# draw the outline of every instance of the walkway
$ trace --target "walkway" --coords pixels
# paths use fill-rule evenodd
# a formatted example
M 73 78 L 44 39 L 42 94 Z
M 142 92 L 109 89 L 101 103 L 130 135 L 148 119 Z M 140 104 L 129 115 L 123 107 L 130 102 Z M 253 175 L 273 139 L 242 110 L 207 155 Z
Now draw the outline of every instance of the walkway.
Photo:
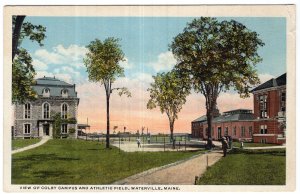
M 263 147 L 245 147 L 242 149 L 254 150 L 269 149 L 279 149 L 286 148 L 286 146 L 267 146 Z
M 30 145 L 19 149 L 13 150 L 12 153 L 13 154 L 25 151 L 31 149 L 38 147 L 46 143 L 50 138 L 48 137 L 43 137 L 41 141 L 35 144 Z
M 127 185 L 193 185 L 195 180 L 195 176 L 200 176 L 206 171 L 207 165 L 207 158 L 208 160 L 208 166 L 215 164 L 222 156 L 221 151 L 213 151 L 206 154 L 202 154 L 187 160 L 178 162 L 146 171 L 141 173 L 124 179 L 116 182 L 114 184 L 122 185 L 126 184 Z

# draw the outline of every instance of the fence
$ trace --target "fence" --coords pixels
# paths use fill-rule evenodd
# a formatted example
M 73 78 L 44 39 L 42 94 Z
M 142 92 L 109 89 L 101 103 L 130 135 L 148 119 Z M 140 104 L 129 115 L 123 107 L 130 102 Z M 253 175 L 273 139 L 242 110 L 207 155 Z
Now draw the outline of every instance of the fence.
M 149 136 L 143 135 L 139 136 L 135 135 L 125 135 L 121 134 L 121 135 L 116 134 L 112 134 L 111 136 L 110 134 L 110 143 L 117 144 L 118 144 L 120 148 L 120 144 L 127 143 L 136 143 L 138 138 L 139 138 L 142 145 L 158 145 L 162 146 L 163 144 L 164 151 L 169 148 L 177 149 L 178 151 L 181 150 L 186 150 L 187 146 L 187 144 L 190 140 L 190 136 L 186 135 L 174 136 L 174 142 L 171 140 L 170 135 L 153 135 Z M 82 136 L 78 136 L 78 139 L 82 139 L 88 141 L 97 141 L 103 144 L 106 142 L 106 135 L 104 135 L 86 134 Z

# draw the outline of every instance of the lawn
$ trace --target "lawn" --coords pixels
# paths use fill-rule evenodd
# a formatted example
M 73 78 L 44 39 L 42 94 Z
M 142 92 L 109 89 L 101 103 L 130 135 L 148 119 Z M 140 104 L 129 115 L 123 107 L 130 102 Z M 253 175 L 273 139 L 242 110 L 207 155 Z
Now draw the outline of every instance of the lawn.
M 244 147 L 261 147 L 274 146 L 278 146 L 278 144 L 271 144 L 257 143 L 245 142 L 243 143 Z M 233 146 L 236 147 L 240 147 L 241 143 L 239 142 L 233 142 Z
M 285 149 L 274 149 L 270 150 L 237 150 L 233 151 L 227 155 L 227 157 L 223 158 L 213 166 L 208 168 L 204 175 L 199 180 L 198 184 L 203 185 L 285 185 L 286 161 L 285 153 Z
M 15 139 L 13 140 L 12 141 L 12 150 L 14 150 L 28 146 L 39 142 L 42 139 Z
M 109 150 L 104 148 L 104 144 L 97 142 L 78 140 L 49 140 L 46 144 L 34 149 L 12 155 L 12 184 L 109 184 L 121 179 L 146 170 L 187 158 L 199 153 L 200 152 L 137 152 L 125 153 L 112 146 Z

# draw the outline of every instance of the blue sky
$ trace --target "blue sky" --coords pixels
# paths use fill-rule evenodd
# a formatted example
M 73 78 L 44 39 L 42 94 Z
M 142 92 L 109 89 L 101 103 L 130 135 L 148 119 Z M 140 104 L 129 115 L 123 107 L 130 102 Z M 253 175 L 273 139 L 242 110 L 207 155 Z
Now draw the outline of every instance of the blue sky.
M 128 130 L 135 131 L 142 126 L 146 126 L 153 131 L 168 132 L 168 120 L 166 116 L 161 114 L 159 109 L 148 110 L 146 106 L 149 96 L 147 89 L 153 80 L 152 76 L 158 72 L 171 70 L 176 62 L 168 47 L 172 40 L 193 18 L 171 17 L 26 17 L 26 21 L 45 26 L 47 29 L 43 47 L 28 40 L 24 40 L 21 46 L 29 51 L 33 59 L 33 64 L 37 73 L 36 77 L 53 76 L 69 83 L 76 83 L 76 88 L 80 101 L 78 114 L 79 122 L 85 123 L 87 116 L 93 130 L 104 131 L 106 125 L 105 100 L 104 88 L 97 84 L 89 82 L 83 60 L 87 50 L 85 46 L 97 38 L 103 40 L 108 37 L 121 38 L 120 44 L 127 60 L 119 64 L 124 67 L 126 77 L 118 79 L 114 85 L 118 87 L 127 87 L 132 93 L 132 98 L 120 97 L 115 94 L 111 95 L 111 126 L 126 126 Z M 286 72 L 286 23 L 285 18 L 262 18 L 249 17 L 245 18 L 217 18 L 221 20 L 234 19 L 242 23 L 252 31 L 256 31 L 266 45 L 258 50 L 264 61 L 256 66 L 262 82 L 271 78 L 276 77 Z M 204 97 L 200 94 L 192 93 L 188 98 L 175 123 L 176 132 L 190 132 L 190 122 L 205 113 L 205 104 Z M 246 108 L 253 109 L 253 98 L 242 99 L 234 91 L 220 94 L 218 101 L 218 107 L 221 112 L 239 108 Z
M 174 36 L 181 32 L 188 22 L 194 18 L 164 17 L 27 17 L 26 20 L 36 24 L 41 24 L 47 28 L 47 37 L 44 41 L 44 47 L 40 47 L 36 44 L 25 40 L 22 45 L 24 48 L 28 49 L 33 56 L 36 51 L 40 49 L 45 49 L 49 52 L 53 51 L 52 49 L 58 45 L 61 45 L 67 49 L 70 45 L 76 45 L 83 47 L 96 38 L 103 40 L 108 37 L 115 37 L 121 39 L 120 43 L 127 59 L 130 64 L 135 66 L 128 71 L 125 71 L 127 76 L 133 76 L 135 73 L 144 72 L 155 75 L 156 71 L 151 68 L 151 64 L 157 62 L 159 54 L 168 52 L 168 46 L 171 42 Z M 242 23 L 252 30 L 257 32 L 260 38 L 265 42 L 265 46 L 259 49 L 259 53 L 264 59 L 262 63 L 257 65 L 258 72 L 261 74 L 269 74 L 274 76 L 278 76 L 286 71 L 286 52 L 285 18 L 262 18 L 248 17 L 246 18 L 219 18 L 220 20 L 227 19 L 234 19 Z M 48 64 L 48 72 L 53 71 L 57 66 L 54 64 Z M 85 69 L 82 68 L 78 70 L 84 75 Z M 62 64 L 67 66 L 70 64 Z

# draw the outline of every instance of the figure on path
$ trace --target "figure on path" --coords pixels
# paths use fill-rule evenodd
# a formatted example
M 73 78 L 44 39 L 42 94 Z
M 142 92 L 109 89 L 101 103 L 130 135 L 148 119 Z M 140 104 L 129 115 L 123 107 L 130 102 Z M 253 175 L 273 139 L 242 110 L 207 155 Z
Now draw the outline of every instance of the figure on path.
M 228 145 L 228 143 L 225 137 L 222 137 L 222 143 L 223 157 L 226 157 L 227 153 Z
M 141 146 L 141 141 L 139 137 L 137 139 L 137 143 L 139 149 Z

